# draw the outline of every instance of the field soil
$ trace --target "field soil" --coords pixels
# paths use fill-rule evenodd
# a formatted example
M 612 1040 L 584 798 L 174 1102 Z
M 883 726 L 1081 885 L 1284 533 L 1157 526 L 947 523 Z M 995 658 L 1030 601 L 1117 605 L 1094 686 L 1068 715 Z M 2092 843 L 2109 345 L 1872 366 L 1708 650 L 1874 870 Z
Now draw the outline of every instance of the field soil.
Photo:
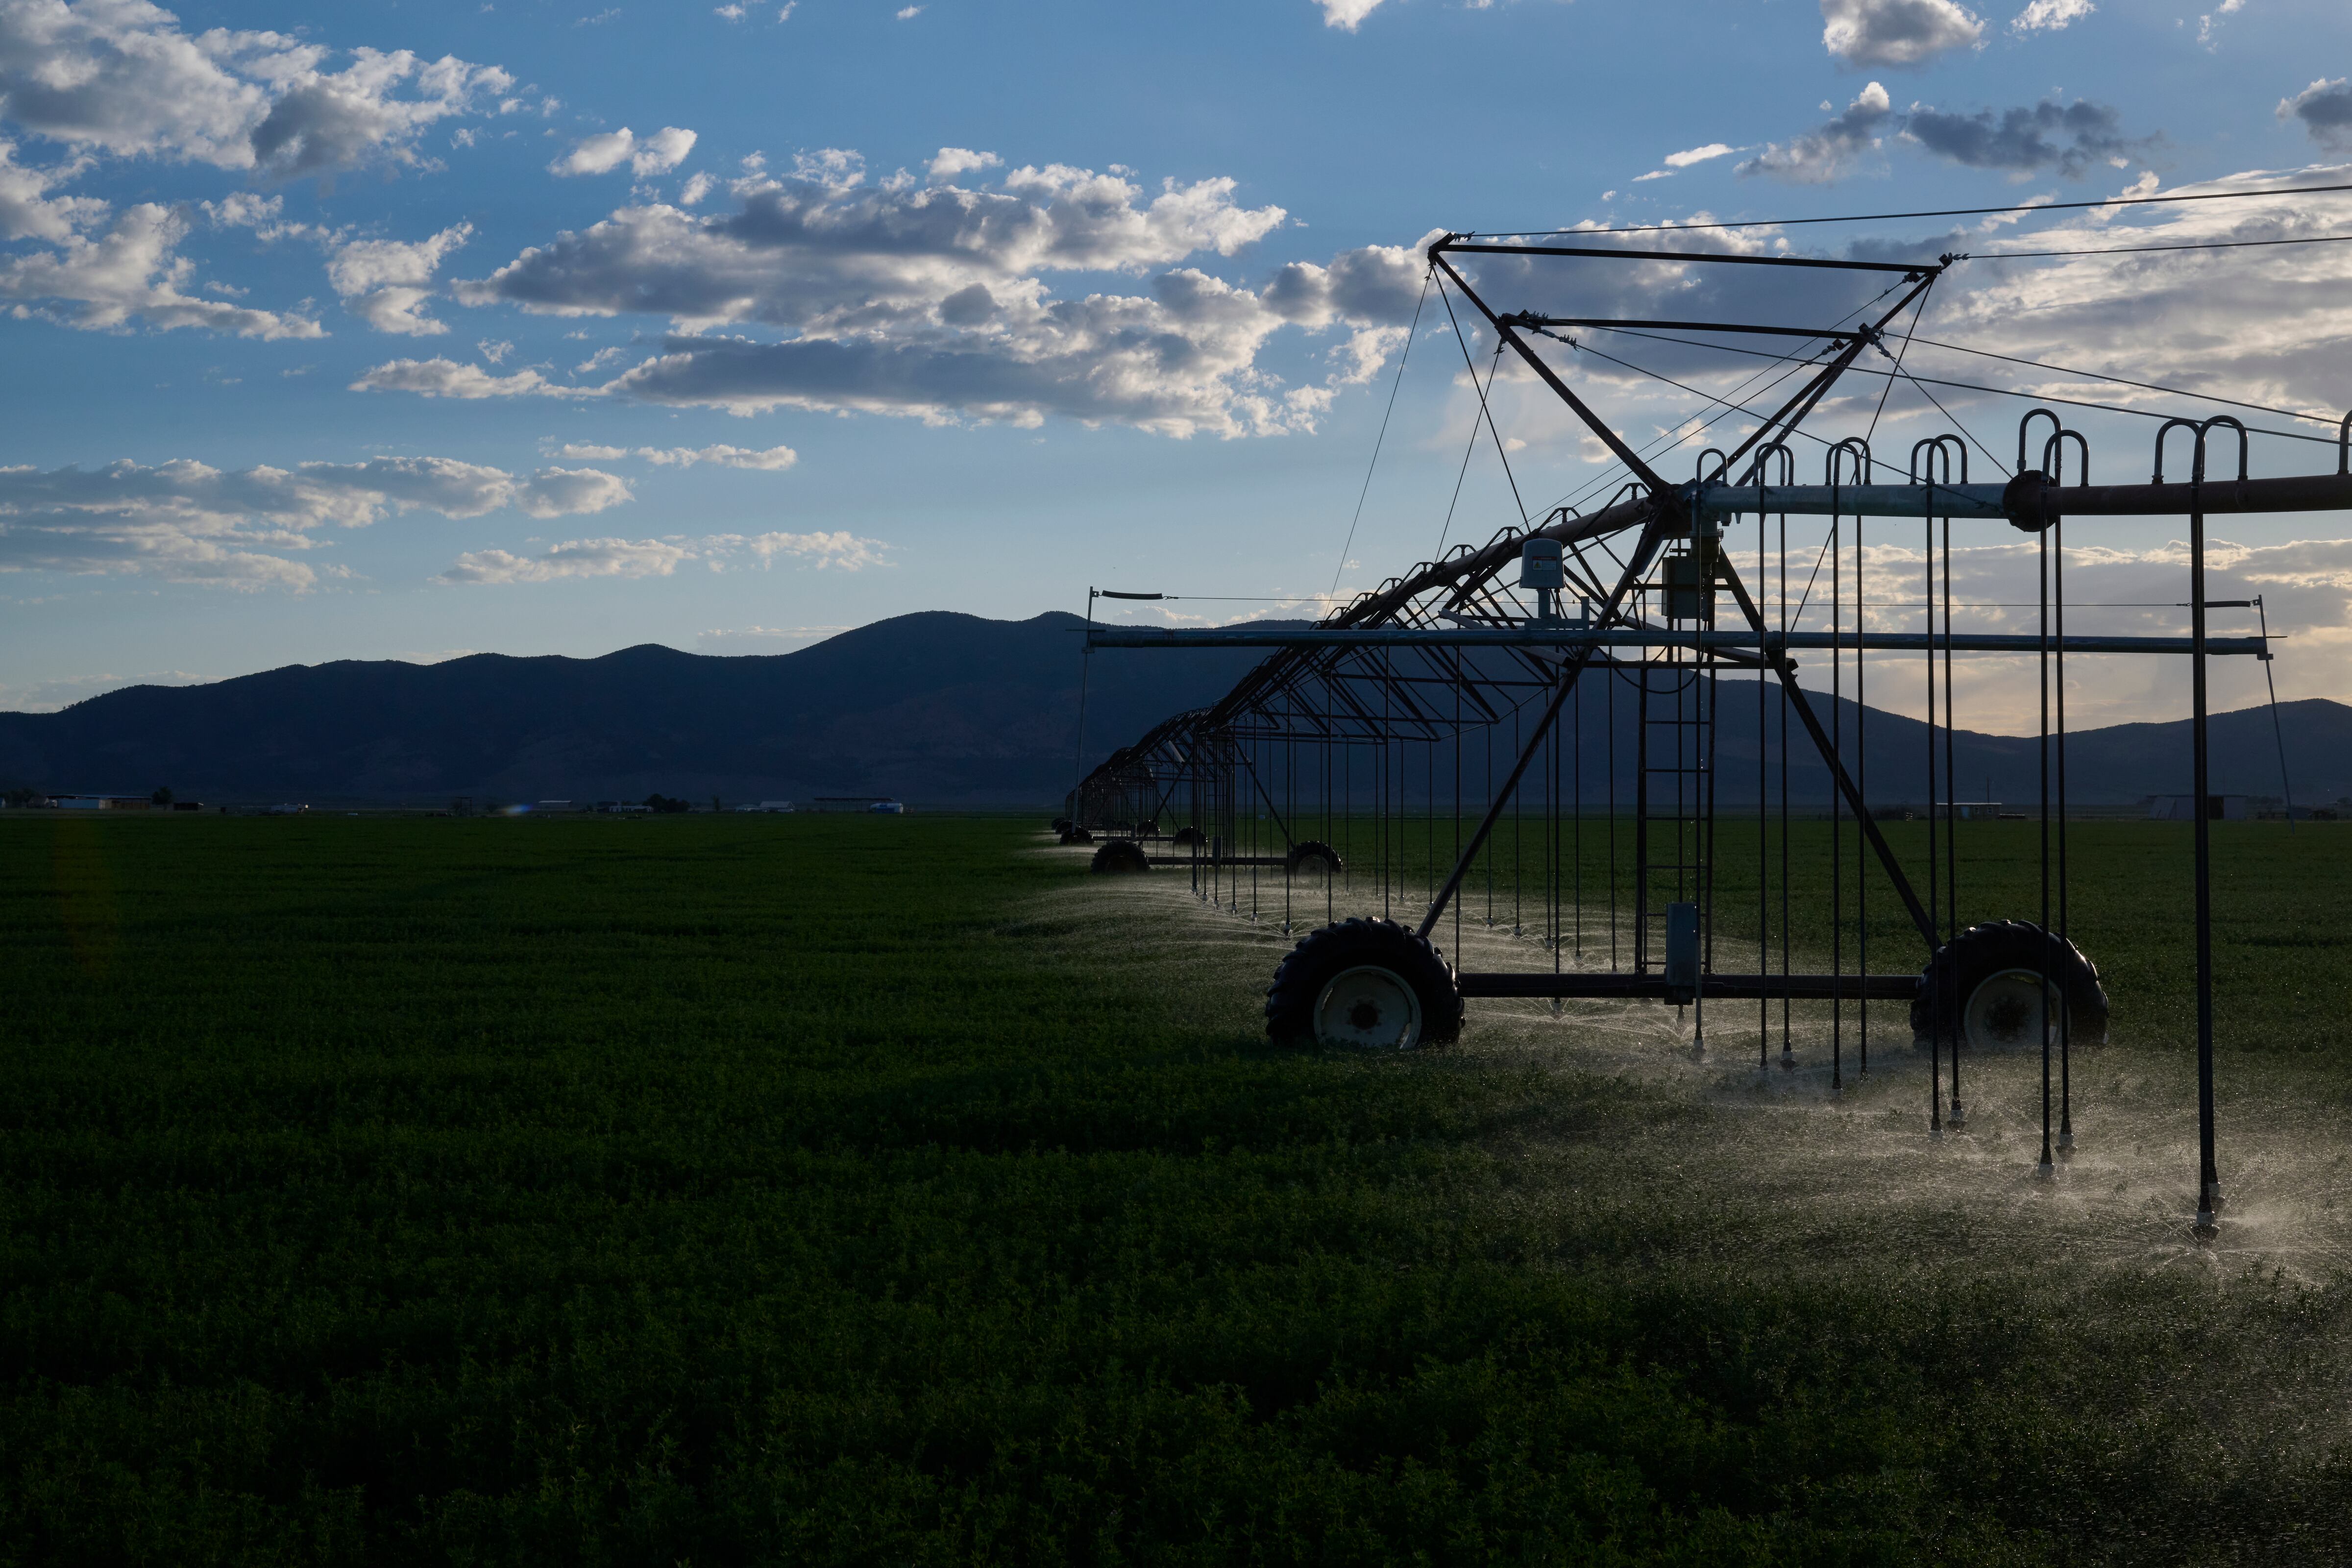
M 84 819 L 9 813 L 0 847 L 0 1563 L 2334 1563 L 2352 1557 L 2352 1185 L 2345 1133 L 2352 827 L 2220 825 L 2221 1235 L 2197 1244 L 2185 828 L 2077 825 L 2071 921 L 2115 996 L 2112 1040 L 2072 1059 L 2076 1152 L 2043 1182 L 2039 1057 L 1970 1058 L 1968 1130 L 1929 1136 L 1927 1059 L 1896 1006 L 1873 1007 L 1867 1074 L 1847 1015 L 1833 1089 L 1827 1009 L 1797 1011 L 1794 1069 L 1759 1064 L 1752 1004 L 1690 1016 L 1659 1005 L 1477 1002 L 1458 1045 L 1384 1058 L 1268 1045 L 1257 1012 L 1286 935 L 1276 879 L 1204 900 L 1181 868 L 1107 879 L 1024 819 Z M 1549 968 L 1522 880 L 1517 911 L 1478 889 L 1444 944 L 1465 968 Z M 2026 825 L 1993 824 L 1967 845 L 1983 915 L 2035 911 Z M 1873 889 L 1874 967 L 1912 963 Z M 1800 954 L 1827 942 L 1826 900 L 1796 900 Z M 1320 883 L 1289 888 L 1295 927 L 1323 918 Z

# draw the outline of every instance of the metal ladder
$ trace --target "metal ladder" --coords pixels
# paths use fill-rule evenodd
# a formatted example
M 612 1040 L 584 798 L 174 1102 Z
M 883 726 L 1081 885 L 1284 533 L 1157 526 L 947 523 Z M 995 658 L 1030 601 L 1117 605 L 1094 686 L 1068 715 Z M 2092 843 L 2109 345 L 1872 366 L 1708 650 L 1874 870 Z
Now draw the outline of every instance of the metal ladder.
M 1637 693 L 1634 967 L 1643 974 L 1666 972 L 1675 905 L 1696 905 L 1700 915 L 1699 940 L 1704 945 L 1711 853 L 1712 679 L 1704 656 L 1693 650 L 1667 647 L 1641 663 Z M 1645 606 L 1672 628 L 1712 628 L 1712 583 L 1704 581 L 1697 555 L 1679 552 L 1663 558 L 1657 582 L 1644 590 Z

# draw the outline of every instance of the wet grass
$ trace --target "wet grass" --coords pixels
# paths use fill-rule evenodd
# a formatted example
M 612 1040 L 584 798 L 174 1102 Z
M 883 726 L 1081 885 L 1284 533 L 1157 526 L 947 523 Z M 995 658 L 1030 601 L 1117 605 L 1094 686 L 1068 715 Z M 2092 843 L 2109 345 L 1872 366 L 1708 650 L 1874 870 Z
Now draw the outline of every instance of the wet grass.
M 2119 1041 L 2084 1068 L 2087 1150 L 2055 1187 L 2033 1183 L 2017 1139 L 2021 1063 L 1989 1065 L 1980 1131 L 1929 1146 L 1901 1061 L 1838 1100 L 1817 1079 L 1675 1062 L 1663 1009 L 1611 1039 L 1527 1009 L 1481 1012 L 1461 1048 L 1389 1061 L 1267 1047 L 1255 1012 L 1279 934 L 1198 907 L 1168 877 L 1107 888 L 1019 822 L 913 818 L 614 821 L 0 821 L 0 1563 L 1096 1562 L 2324 1563 L 2352 1554 L 2342 1182 L 2339 961 L 2298 934 L 2336 928 L 2352 838 L 2243 839 L 2262 874 L 2225 900 L 2226 961 L 2250 980 L 2296 968 L 2230 1067 L 2233 1215 L 2221 1248 L 2188 1246 L 2179 1124 L 2184 941 L 2170 910 L 2126 889 L 2099 916 Z M 2170 877 L 2179 831 L 2102 850 L 2126 876 Z

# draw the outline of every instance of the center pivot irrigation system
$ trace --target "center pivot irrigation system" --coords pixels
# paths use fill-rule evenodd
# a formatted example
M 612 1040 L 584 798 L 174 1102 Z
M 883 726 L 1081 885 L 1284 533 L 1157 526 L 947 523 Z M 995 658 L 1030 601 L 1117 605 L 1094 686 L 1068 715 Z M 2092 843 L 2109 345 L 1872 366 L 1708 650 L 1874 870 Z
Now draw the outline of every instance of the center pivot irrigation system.
M 2073 1145 L 2071 1048 L 2105 1040 L 2109 1005 L 2095 968 L 2069 939 L 2063 662 L 2069 655 L 2147 655 L 2189 662 L 2194 801 L 2209 802 L 2207 668 L 2213 657 L 2271 658 L 2268 635 L 2211 636 L 2208 612 L 2257 606 L 2206 597 L 2205 527 L 2209 515 L 2352 509 L 2352 415 L 2333 432 L 2334 473 L 2250 478 L 2248 429 L 2231 416 L 2162 423 L 2147 484 L 2091 485 L 2089 442 L 2045 407 L 2020 421 L 2014 469 L 2000 483 L 1970 480 L 1969 454 L 2009 467 L 1964 432 L 1916 441 L 1898 478 L 1860 436 L 1832 441 L 1802 427 L 1850 370 L 1933 393 L 1902 363 L 1931 289 L 1959 257 L 1923 264 L 1632 249 L 1448 235 L 1428 247 L 1429 287 L 1465 302 L 1507 351 L 1617 459 L 1623 488 L 1591 510 L 1565 504 L 1390 579 L 1314 625 L 1159 630 L 1088 623 L 1087 650 L 1262 647 L 1270 652 L 1215 704 L 1171 717 L 1080 779 L 1057 826 L 1066 842 L 1095 842 L 1097 871 L 1183 868 L 1204 900 L 1298 925 L 1320 914 L 1277 969 L 1265 1010 L 1274 1037 L 1397 1048 L 1452 1039 L 1475 997 L 1648 999 L 1688 1009 L 1694 1051 L 1753 1019 L 1759 1069 L 1795 1065 L 1798 1004 L 1827 1017 L 1832 1087 L 1845 1084 L 1849 1008 L 1859 1069 L 1868 1072 L 1870 1004 L 1901 1002 L 1930 1058 L 1930 1129 L 1964 1126 L 1963 1050 L 2040 1049 L 2044 1172 Z M 2039 664 L 2041 727 L 2040 903 L 2032 919 L 1963 919 L 1961 824 L 1987 808 L 1961 798 L 1954 757 L 1954 660 L 1964 654 Z M 1752 356 L 1765 367 L 1703 409 L 1699 428 L 1733 417 L 1749 430 L 1730 450 L 1706 449 L 1688 482 L 1671 481 L 1591 407 L 1551 361 L 1568 352 L 1696 391 L 1593 345 L 1593 335 Z M 2188 637 L 2067 633 L 2063 539 L 2068 519 L 2185 517 Z M 1649 319 L 1496 307 L 1480 290 L 1558 300 L 1564 261 L 1570 303 L 1613 296 L 1612 266 L 1780 269 L 1745 277 L 1881 290 L 1831 325 Z M 1924 745 L 1925 854 L 1897 855 L 1869 795 L 1866 688 L 1874 659 L 1924 665 L 1927 707 Z M 1958 630 L 1951 574 L 1953 524 L 2018 530 L 2038 541 L 2038 624 L 2028 635 Z M 2221 1194 L 2215 1161 L 2210 807 L 2192 810 L 2200 1155 L 2197 1234 L 2210 1237 Z M 1885 630 L 1865 614 L 1866 530 L 1879 543 L 1917 543 L 1924 630 Z M 1471 921 L 1522 940 L 1549 965 L 1458 973 L 1434 943 L 1449 917 L 1458 954 L 1467 904 Z M 1829 968 L 1797 969 L 1792 928 L 1827 925 Z M 1507 450 L 1463 338 L 1478 416 L 1507 472 Z M 1829 711 L 1798 681 L 1799 657 L 1830 661 Z M 1797 483 L 1797 437 L 1822 450 L 1822 483 Z M 1792 799 L 1809 781 L 1827 797 L 1828 833 L 1797 823 L 1821 815 Z M 1824 519 L 1823 538 L 1790 552 L 1790 519 Z M 1753 548 L 1735 548 L 1729 528 L 1753 519 Z

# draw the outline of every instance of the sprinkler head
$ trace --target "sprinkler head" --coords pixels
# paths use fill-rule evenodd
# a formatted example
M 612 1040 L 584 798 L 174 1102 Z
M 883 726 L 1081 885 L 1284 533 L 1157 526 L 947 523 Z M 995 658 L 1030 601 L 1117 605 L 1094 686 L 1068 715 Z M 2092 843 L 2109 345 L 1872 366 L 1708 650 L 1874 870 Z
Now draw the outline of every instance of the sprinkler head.
M 2192 1227 L 2192 1234 L 2199 1241 L 2209 1242 L 2216 1237 L 2218 1231 L 2213 1214 L 2210 1209 L 2200 1209 L 2195 1224 Z
M 2038 1179 L 2047 1181 L 2054 1180 L 2054 1165 L 2046 1155 L 2037 1167 Z
M 2207 1184 L 2204 1195 L 2204 1210 L 2218 1214 L 2223 1207 L 2223 1198 L 2221 1187 L 2218 1183 Z
M 2057 1147 L 2061 1156 L 2071 1155 L 2075 1147 L 2074 1134 L 2070 1131 L 2063 1131 L 2059 1136 Z

